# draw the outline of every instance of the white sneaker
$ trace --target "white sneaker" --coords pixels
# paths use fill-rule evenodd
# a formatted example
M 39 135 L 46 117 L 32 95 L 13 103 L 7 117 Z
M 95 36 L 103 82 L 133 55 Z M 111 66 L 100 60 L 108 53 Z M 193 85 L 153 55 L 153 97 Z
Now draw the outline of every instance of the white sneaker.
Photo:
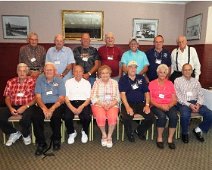
M 75 138 L 77 135 L 77 133 L 75 129 L 74 133 L 70 134 L 69 133 L 68 144 L 73 144 L 75 142 Z
M 10 134 L 9 138 L 5 145 L 7 146 L 11 146 L 12 144 L 16 142 L 16 140 L 17 140 L 21 137 L 21 133 L 18 131 L 15 133 Z
M 106 148 L 107 147 L 108 148 L 112 148 L 113 144 L 112 139 L 111 140 L 107 140 Z
M 27 145 L 31 144 L 31 139 L 30 135 L 24 138 L 23 136 L 23 141 L 25 145 Z
M 82 143 L 87 143 L 88 141 L 88 137 L 86 133 L 84 132 L 86 131 L 81 131 L 82 135 L 81 140 Z

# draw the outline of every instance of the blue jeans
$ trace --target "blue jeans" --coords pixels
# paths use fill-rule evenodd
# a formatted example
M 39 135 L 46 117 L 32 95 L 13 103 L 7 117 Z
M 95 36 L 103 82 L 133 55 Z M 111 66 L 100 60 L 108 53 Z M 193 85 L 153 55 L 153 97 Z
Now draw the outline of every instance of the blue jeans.
M 185 105 L 178 104 L 179 110 L 181 114 L 181 118 L 180 116 L 181 121 L 182 133 L 183 135 L 187 135 L 189 131 L 189 127 L 191 115 L 192 110 L 191 109 L 191 108 Z M 205 105 L 202 105 L 199 110 L 199 114 L 203 116 L 203 121 L 199 124 L 199 128 L 204 132 L 207 133 L 212 124 L 212 111 L 208 109 Z M 190 103 L 194 104 L 198 103 L 195 101 L 190 101 Z
M 156 126 L 160 128 L 164 128 L 166 124 L 167 120 L 167 116 L 169 120 L 169 124 L 168 127 L 171 128 L 176 128 L 177 122 L 178 120 L 177 111 L 175 107 L 173 107 L 168 111 L 164 111 L 154 106 L 152 107 L 151 108 L 152 111 L 158 118 L 156 122 Z
M 96 80 L 96 77 L 89 77 L 88 81 L 90 82 L 91 86 L 91 88 Z

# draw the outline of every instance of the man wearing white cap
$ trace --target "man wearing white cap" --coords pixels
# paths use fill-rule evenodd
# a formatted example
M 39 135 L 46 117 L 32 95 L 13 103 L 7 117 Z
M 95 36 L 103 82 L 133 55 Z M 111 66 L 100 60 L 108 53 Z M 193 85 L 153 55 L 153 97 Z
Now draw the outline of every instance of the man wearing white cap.
M 130 61 L 136 61 L 138 68 L 137 66 L 137 71 L 136 73 L 141 75 L 145 74 L 148 70 L 149 62 L 145 53 L 144 52 L 139 50 L 139 45 L 138 41 L 134 38 L 132 38 L 129 43 L 130 50 L 127 51 L 123 54 L 121 59 L 122 67 L 123 72 L 127 73 L 127 65 L 128 65 Z
M 148 86 L 145 79 L 143 75 L 136 74 L 136 72 L 138 65 L 135 61 L 130 61 L 127 66 L 127 74 L 120 78 L 119 83 L 119 89 L 121 96 L 122 101 L 121 110 L 122 119 L 124 124 L 128 139 L 131 143 L 135 141 L 134 135 L 134 131 L 140 139 L 145 140 L 145 136 L 146 132 L 151 126 L 155 119 L 153 114 L 150 110 L 149 106 L 150 102 L 150 98 Z M 141 124 L 138 125 L 137 130 L 136 128 L 133 132 L 132 125 L 132 120 L 134 116 L 134 114 L 138 114 L 143 115 L 144 119 Z

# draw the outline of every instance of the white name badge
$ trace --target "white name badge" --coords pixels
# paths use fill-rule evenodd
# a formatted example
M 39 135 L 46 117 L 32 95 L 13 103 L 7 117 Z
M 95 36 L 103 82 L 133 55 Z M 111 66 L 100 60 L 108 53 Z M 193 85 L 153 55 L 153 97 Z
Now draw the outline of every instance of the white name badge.
M 53 83 L 53 86 L 56 87 L 58 86 L 58 83 Z
M 46 91 L 46 95 L 52 95 L 54 93 L 52 91 L 48 91 L 47 93 Z
M 134 90 L 138 88 L 138 85 L 136 84 L 132 84 L 134 85 L 131 85 L 133 89 Z
M 33 57 L 31 60 L 31 62 L 35 62 L 36 60 L 37 59 Z
M 60 61 L 55 61 L 54 63 L 58 65 L 60 64 Z
M 162 99 L 164 98 L 164 94 L 159 94 L 159 98 L 163 98 Z
M 88 60 L 88 58 L 87 57 L 83 57 L 82 60 L 87 62 Z
M 18 93 L 17 94 L 18 97 L 23 97 L 24 95 L 24 93 L 20 93 L 22 92 Z
M 192 92 L 188 92 L 185 94 L 189 97 L 191 97 L 193 95 Z
M 108 60 L 113 60 L 113 56 L 108 56 L 108 58 L 107 56 Z
M 157 64 L 161 64 L 161 60 L 160 59 L 156 59 L 155 62 Z
M 110 101 L 112 99 L 111 95 L 106 95 L 105 98 L 106 101 Z

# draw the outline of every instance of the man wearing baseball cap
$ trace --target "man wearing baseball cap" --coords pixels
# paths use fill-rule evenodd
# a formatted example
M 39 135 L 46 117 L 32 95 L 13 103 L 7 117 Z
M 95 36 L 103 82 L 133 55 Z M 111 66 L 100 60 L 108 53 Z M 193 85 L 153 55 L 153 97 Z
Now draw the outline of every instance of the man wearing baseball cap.
M 145 79 L 142 75 L 136 73 L 138 65 L 136 61 L 133 60 L 128 63 L 127 68 L 127 74 L 122 77 L 119 81 L 119 89 L 121 96 L 122 101 L 121 110 L 122 119 L 124 124 L 128 139 L 131 142 L 135 142 L 134 133 L 136 133 L 141 140 L 145 140 L 146 131 L 150 128 L 154 121 L 154 116 L 149 107 L 150 102 L 150 98 L 148 86 Z M 132 121 L 135 114 L 139 114 L 143 116 L 145 118 L 144 119 L 141 124 L 139 124 L 137 128 L 133 131 L 132 125 Z

